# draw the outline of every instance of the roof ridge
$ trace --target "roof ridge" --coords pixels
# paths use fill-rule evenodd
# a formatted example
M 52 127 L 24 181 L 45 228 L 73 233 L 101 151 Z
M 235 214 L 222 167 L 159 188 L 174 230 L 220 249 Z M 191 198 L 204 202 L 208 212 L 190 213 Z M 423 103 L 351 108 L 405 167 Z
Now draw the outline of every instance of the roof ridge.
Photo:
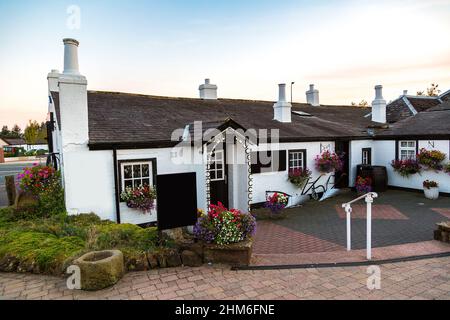
M 92 90 L 88 90 L 88 93 L 93 93 L 119 95 L 125 95 L 143 97 L 154 98 L 164 100 L 174 99 L 185 100 L 195 100 L 208 102 L 209 101 L 213 101 L 215 100 L 205 100 L 200 98 L 190 97 L 183 97 L 163 96 L 146 94 L 138 93 L 132 93 L 116 91 Z M 215 101 L 235 101 L 263 103 L 274 103 L 277 101 L 266 100 L 235 98 L 219 98 Z M 348 105 L 328 104 L 324 104 L 313 108 L 328 107 L 339 107 L 358 108 L 358 109 L 363 107 Z M 310 104 L 302 102 L 293 102 L 292 105 L 294 107 L 298 107 L 311 106 Z M 366 108 L 369 109 L 369 107 Z

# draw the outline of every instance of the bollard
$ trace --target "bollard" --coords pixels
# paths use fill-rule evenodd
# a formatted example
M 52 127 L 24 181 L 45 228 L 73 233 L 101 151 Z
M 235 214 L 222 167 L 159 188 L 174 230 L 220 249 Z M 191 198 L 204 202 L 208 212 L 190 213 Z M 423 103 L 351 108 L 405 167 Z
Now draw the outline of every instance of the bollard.
M 0 163 L 4 163 L 5 161 L 4 156 L 4 152 L 3 147 L 0 147 Z

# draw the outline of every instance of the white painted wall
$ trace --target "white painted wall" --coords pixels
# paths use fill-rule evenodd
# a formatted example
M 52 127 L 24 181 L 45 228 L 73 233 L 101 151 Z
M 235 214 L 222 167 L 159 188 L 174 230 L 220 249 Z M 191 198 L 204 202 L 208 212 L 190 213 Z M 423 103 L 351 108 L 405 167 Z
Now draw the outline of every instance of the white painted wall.
M 292 203 L 289 204 L 297 204 L 309 198 L 308 196 L 301 196 L 302 190 L 296 187 L 288 181 L 288 165 L 287 170 L 283 172 L 276 172 L 256 174 L 253 175 L 254 188 L 253 197 L 253 203 L 261 203 L 266 201 L 266 191 L 279 191 L 284 192 L 293 196 Z M 331 141 L 327 142 L 316 142 L 294 143 L 279 143 L 279 150 L 288 150 L 307 149 L 307 168 L 312 171 L 312 181 L 314 181 L 321 175 L 315 168 L 315 157 L 321 153 L 321 146 L 330 146 L 332 152 L 334 151 L 335 143 Z M 267 150 L 267 145 L 260 145 L 259 148 L 252 149 L 254 151 L 260 151 Z M 324 175 L 319 182 L 321 184 L 325 184 L 329 176 L 330 175 Z M 287 153 L 287 162 L 289 157 Z
M 396 152 L 396 145 L 395 141 L 374 141 L 374 149 L 372 155 L 372 161 L 374 165 L 379 165 L 386 166 L 388 173 L 389 185 L 393 186 L 416 189 L 420 190 L 423 189 L 422 183 L 426 180 L 433 180 L 439 182 L 440 186 L 440 191 L 448 193 L 450 192 L 450 175 L 443 172 L 437 173 L 433 171 L 424 171 L 420 174 L 416 174 L 407 178 L 402 177 L 393 170 L 391 163 L 395 158 Z M 419 149 L 424 148 L 428 150 L 439 150 L 447 154 L 446 162 L 448 161 L 448 157 L 450 153 L 448 140 L 429 141 L 434 142 L 434 148 L 430 146 L 428 141 L 419 141 Z
M 349 184 L 350 187 L 354 187 L 355 185 L 357 166 L 362 163 L 362 149 L 367 148 L 372 148 L 372 164 L 374 164 L 373 160 L 374 154 L 373 140 L 355 140 L 350 142 L 350 153 L 349 157 L 350 161 Z

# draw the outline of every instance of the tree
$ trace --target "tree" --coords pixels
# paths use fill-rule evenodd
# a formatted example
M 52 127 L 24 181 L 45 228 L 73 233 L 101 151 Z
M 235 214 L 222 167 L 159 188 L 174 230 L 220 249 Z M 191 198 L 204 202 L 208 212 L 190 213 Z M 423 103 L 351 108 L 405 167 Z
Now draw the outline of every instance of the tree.
M 27 126 L 24 131 L 24 136 L 27 144 L 32 145 L 36 144 L 38 140 L 40 134 L 41 128 L 38 122 L 34 120 L 34 121 L 29 120 L 29 122 Z
M 16 138 L 21 138 L 22 134 L 22 129 L 16 124 L 15 124 L 12 129 L 11 132 L 11 137 Z
M 360 104 L 357 104 L 354 102 L 351 103 L 352 106 L 356 106 L 365 108 L 368 107 L 369 107 L 369 105 L 367 101 L 365 100 L 360 100 L 362 101 L 358 103 Z
M 432 82 L 431 87 L 427 88 L 426 92 L 428 93 L 426 95 L 432 97 L 438 96 L 440 94 L 441 90 L 438 89 L 439 85 Z M 425 91 L 417 91 L 417 96 L 424 96 L 425 94 Z
M 7 125 L 4 125 L 2 128 L 1 133 L 0 131 L 0 136 L 7 137 L 10 135 L 10 132 Z

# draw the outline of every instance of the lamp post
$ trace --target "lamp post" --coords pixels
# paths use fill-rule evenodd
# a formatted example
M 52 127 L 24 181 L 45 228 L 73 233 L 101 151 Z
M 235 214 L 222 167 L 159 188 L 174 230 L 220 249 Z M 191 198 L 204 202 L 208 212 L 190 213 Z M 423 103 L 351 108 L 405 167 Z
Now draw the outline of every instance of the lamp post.
M 293 102 L 293 86 L 295 83 L 296 82 L 291 82 L 291 105 Z

